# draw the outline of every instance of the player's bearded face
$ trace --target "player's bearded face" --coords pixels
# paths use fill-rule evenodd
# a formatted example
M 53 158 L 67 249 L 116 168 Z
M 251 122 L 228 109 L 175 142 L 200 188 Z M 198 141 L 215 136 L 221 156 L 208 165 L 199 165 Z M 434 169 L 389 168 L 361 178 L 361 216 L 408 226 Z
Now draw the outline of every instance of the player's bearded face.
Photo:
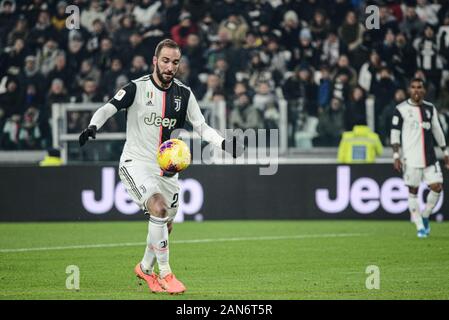
M 422 100 L 423 99 L 425 94 L 425 90 L 421 82 L 415 82 L 411 84 L 410 90 L 410 94 L 412 99 L 417 102 Z
M 163 70 L 159 65 L 159 63 L 157 63 L 156 66 L 156 72 L 158 77 L 161 82 L 165 84 L 169 84 L 173 79 L 176 73 L 177 72 L 169 71 L 171 70 L 161 71 Z
M 161 82 L 165 85 L 170 84 L 173 79 L 178 71 L 180 58 L 181 55 L 179 50 L 170 48 L 163 48 L 158 58 L 154 60 L 155 69 L 157 76 Z

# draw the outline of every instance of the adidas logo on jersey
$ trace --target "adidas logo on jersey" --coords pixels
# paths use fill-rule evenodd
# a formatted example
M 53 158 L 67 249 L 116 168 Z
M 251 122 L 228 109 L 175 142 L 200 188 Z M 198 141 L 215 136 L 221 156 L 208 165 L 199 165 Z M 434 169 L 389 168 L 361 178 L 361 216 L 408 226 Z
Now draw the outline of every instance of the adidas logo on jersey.
M 152 125 L 165 127 L 169 129 L 170 129 L 174 128 L 177 122 L 177 119 L 165 118 L 158 116 L 157 117 L 155 113 L 152 113 L 150 117 L 145 117 L 144 119 L 144 123 L 148 125 Z

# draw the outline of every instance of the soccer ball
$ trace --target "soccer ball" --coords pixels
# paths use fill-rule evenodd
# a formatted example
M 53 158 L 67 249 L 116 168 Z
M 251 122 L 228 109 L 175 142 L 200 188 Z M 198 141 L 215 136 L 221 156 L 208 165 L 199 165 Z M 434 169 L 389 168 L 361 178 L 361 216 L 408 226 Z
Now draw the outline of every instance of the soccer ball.
M 171 139 L 162 143 L 159 147 L 157 155 L 157 160 L 159 165 L 162 170 L 168 172 L 172 173 L 176 173 L 180 172 L 184 170 L 190 165 L 191 161 L 191 155 L 190 150 L 186 143 L 181 140 L 177 139 Z

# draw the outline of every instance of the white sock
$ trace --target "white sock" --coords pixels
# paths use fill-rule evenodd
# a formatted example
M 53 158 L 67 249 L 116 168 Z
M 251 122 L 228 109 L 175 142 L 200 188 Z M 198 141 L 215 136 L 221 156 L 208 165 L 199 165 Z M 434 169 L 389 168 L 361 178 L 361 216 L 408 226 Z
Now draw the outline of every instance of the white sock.
M 157 259 L 158 264 L 161 278 L 165 277 L 167 274 L 171 273 L 171 269 L 169 265 L 169 254 L 168 231 L 167 224 L 168 218 L 161 218 L 150 216 L 149 231 L 150 244 L 154 252 Z
M 435 192 L 432 190 L 431 189 L 427 197 L 427 201 L 425 209 L 422 213 L 422 217 L 425 218 L 429 218 L 439 199 L 440 193 Z
M 151 244 L 150 239 L 150 223 L 148 227 L 147 244 L 146 249 L 143 258 L 141 262 L 141 267 L 143 272 L 149 274 L 153 273 L 154 270 L 154 266 L 156 262 L 157 261 L 156 256 Z
M 409 209 L 412 219 L 416 226 L 417 230 L 424 229 L 422 218 L 420 213 L 417 195 L 416 195 L 409 193 L 408 201 Z

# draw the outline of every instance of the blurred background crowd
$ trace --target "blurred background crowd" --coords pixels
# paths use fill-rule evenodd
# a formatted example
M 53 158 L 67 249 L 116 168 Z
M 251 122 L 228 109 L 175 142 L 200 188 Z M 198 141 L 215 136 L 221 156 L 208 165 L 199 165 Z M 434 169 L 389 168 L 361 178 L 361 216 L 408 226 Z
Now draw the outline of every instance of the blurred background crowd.
M 354 125 L 367 124 L 367 103 L 372 100 L 374 129 L 385 146 L 389 143 L 390 120 L 396 104 L 405 100 L 407 83 L 413 76 L 426 79 L 427 99 L 437 106 L 444 129 L 447 135 L 449 118 L 449 1 L 411 0 L 370 1 L 354 0 L 277 0 L 271 1 L 201 0 L 93 0 L 59 1 L 27 0 L 1 0 L 0 5 L 0 150 L 45 149 L 51 146 L 51 104 L 61 102 L 107 102 L 126 82 L 151 72 L 154 49 L 159 40 L 169 37 L 181 45 L 183 56 L 177 77 L 191 87 L 200 103 L 225 100 L 227 112 L 227 126 L 231 128 L 277 128 L 280 122 L 279 101 L 287 100 L 289 146 L 301 147 L 302 141 L 309 141 L 309 146 L 337 146 L 344 131 L 351 130 Z M 68 131 L 76 134 L 88 125 L 90 114 L 70 113 Z M 73 4 L 79 7 L 80 28 L 71 30 L 66 27 L 66 7 Z M 371 4 L 379 6 L 379 29 L 367 29 L 365 7 Z M 122 130 L 123 123 L 116 120 L 108 122 L 105 130 Z

